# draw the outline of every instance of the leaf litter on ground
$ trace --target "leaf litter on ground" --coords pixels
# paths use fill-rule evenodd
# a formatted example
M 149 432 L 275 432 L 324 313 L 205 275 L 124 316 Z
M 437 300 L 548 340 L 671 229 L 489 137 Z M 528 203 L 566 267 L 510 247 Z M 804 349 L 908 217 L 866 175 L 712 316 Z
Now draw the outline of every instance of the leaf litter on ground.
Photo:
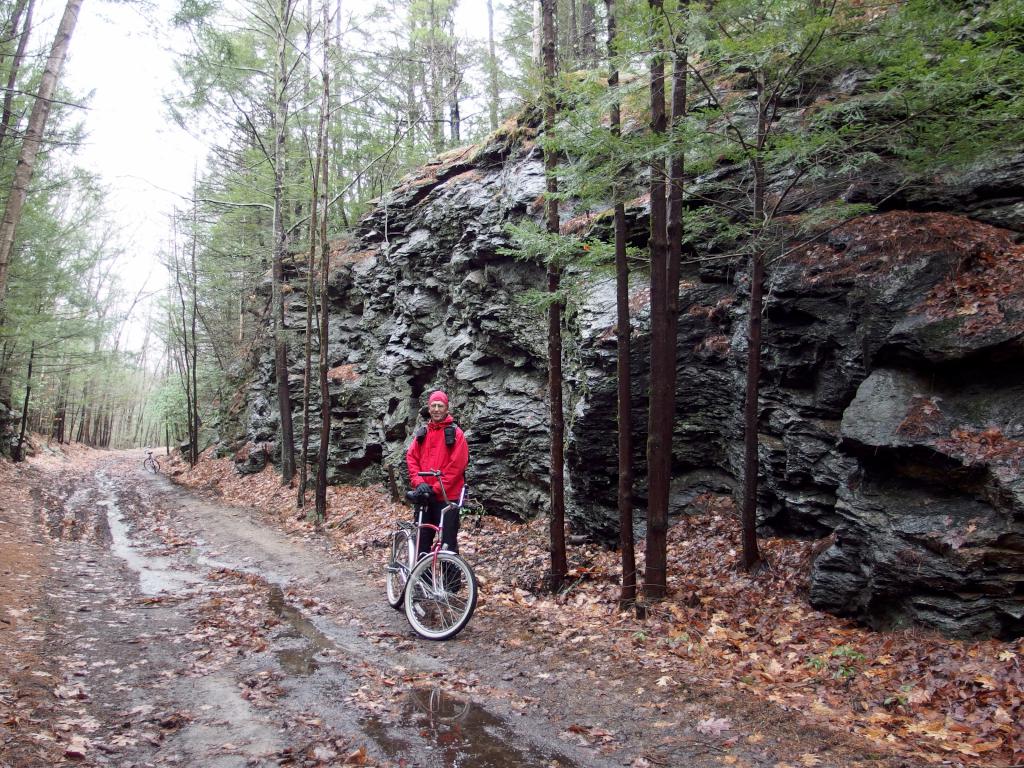
M 1024 642 L 953 640 L 919 628 L 880 633 L 811 608 L 805 596 L 813 543 L 770 538 L 761 544 L 770 567 L 754 577 L 739 570 L 739 527 L 732 501 L 725 496 L 701 496 L 669 532 L 669 598 L 651 605 L 644 621 L 618 605 L 619 554 L 593 543 L 571 547 L 568 587 L 558 596 L 544 590 L 548 561 L 547 520 L 541 519 L 522 524 L 491 517 L 463 519 L 460 546 L 482 583 L 478 615 L 494 615 L 576 648 L 605 644 L 627 680 L 636 669 L 656 669 L 655 689 L 673 690 L 678 679 L 737 691 L 859 736 L 882 748 L 929 762 L 993 767 L 1018 764 L 1024 757 Z M 253 507 L 275 516 L 285 528 L 306 537 L 326 536 L 340 557 L 372 560 L 382 567 L 388 535 L 396 520 L 412 514 L 407 506 L 391 501 L 382 487 L 331 486 L 328 490 L 328 518 L 318 530 L 307 512 L 295 512 L 295 488 L 281 485 L 272 467 L 253 476 L 238 476 L 230 459 L 214 459 L 208 454 L 191 470 L 175 458 L 168 468 L 175 481 L 240 506 Z M 729 719 L 707 711 L 690 726 L 710 731 Z M 373 684 L 361 689 L 368 711 L 383 709 L 381 700 L 371 703 Z M 643 541 L 637 543 L 638 571 L 643 571 Z M 518 641 L 511 635 L 506 641 L 513 648 Z M 815 764 L 810 753 L 802 764 Z
M 617 663 L 652 666 L 661 671 L 659 685 L 679 679 L 736 689 L 868 739 L 881 747 L 933 763 L 950 762 L 981 766 L 1009 766 L 1024 760 L 1024 641 L 957 641 L 917 627 L 881 633 L 809 607 L 806 596 L 812 542 L 768 538 L 761 543 L 769 567 L 756 577 L 739 569 L 740 529 L 730 498 L 710 494 L 699 497 L 669 532 L 669 597 L 651 606 L 646 621 L 618 605 L 619 554 L 593 543 L 571 547 L 568 586 L 557 597 L 544 590 L 548 562 L 547 519 L 516 523 L 492 517 L 462 520 L 460 550 L 473 566 L 482 585 L 478 613 L 507 613 L 534 618 L 530 629 L 572 644 L 596 643 L 613 636 Z M 382 487 L 331 486 L 328 492 L 328 517 L 322 530 L 340 554 L 353 559 L 369 557 L 383 565 L 388 534 L 396 520 L 412 515 L 407 506 L 393 502 Z M 294 488 L 282 487 L 272 468 L 248 478 L 237 475 L 230 460 L 205 457 L 193 470 L 178 469 L 177 482 L 196 488 L 216 488 L 225 500 L 272 512 L 292 530 L 315 536 L 315 528 L 305 515 L 295 515 Z M 643 541 L 637 543 L 638 571 L 643 572 Z M 703 723 L 729 722 L 710 713 Z

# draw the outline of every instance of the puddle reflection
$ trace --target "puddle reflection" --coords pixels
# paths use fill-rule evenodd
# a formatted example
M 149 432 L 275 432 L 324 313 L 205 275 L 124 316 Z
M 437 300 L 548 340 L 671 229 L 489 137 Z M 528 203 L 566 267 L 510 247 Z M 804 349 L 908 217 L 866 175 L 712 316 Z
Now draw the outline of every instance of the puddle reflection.
M 309 676 L 319 669 L 321 663 L 315 658 L 327 649 L 336 649 L 335 644 L 314 625 L 310 620 L 306 619 L 298 609 L 288 604 L 280 587 L 272 586 L 270 591 L 269 606 L 282 621 L 285 626 L 278 635 L 279 639 L 296 638 L 302 641 L 302 646 L 277 650 L 275 654 L 283 670 L 290 675 L 299 676 Z
M 429 688 L 413 688 L 408 695 L 409 700 L 414 704 L 421 714 L 426 714 L 429 723 L 452 723 L 464 720 L 472 708 L 472 704 L 469 699 L 461 699 L 446 691 L 441 686 Z
M 469 699 L 438 686 L 409 688 L 404 697 L 401 721 L 405 726 L 389 724 L 378 718 L 367 719 L 363 724 L 364 730 L 391 759 L 406 760 L 408 764 L 457 768 L 521 768 L 525 766 L 552 768 L 575 768 L 576 763 L 556 753 L 535 747 L 513 731 L 506 721 L 492 714 Z M 419 739 L 408 737 L 408 726 L 414 728 Z

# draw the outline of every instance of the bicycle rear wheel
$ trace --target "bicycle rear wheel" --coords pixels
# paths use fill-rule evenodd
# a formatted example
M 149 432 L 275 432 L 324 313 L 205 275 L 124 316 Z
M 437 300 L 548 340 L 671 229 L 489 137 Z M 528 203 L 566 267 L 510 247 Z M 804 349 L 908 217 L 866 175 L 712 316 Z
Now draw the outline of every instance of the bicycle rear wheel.
M 391 607 L 401 610 L 406 585 L 415 560 L 415 544 L 409 532 L 404 530 L 398 530 L 392 535 L 390 556 L 386 568 L 386 589 L 388 602 Z
M 477 581 L 468 563 L 455 553 L 443 551 L 435 556 L 429 555 L 420 560 L 411 573 L 405 595 L 405 613 L 412 627 L 422 637 L 433 640 L 444 640 L 452 638 L 467 625 L 475 609 L 478 593 Z
M 159 471 L 159 465 L 157 461 L 150 457 L 145 459 L 143 465 L 144 469 L 152 473 L 155 473 Z

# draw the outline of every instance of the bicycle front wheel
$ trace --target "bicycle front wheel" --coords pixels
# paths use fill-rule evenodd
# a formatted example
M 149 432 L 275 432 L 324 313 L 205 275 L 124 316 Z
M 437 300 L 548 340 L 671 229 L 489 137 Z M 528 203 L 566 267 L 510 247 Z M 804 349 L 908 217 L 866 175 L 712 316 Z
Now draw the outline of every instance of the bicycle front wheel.
M 151 458 L 146 458 L 143 463 L 144 469 L 152 473 L 155 473 L 159 471 L 159 465 L 155 459 Z
M 436 556 L 428 555 L 420 560 L 410 575 L 405 594 L 405 613 L 412 627 L 422 637 L 433 640 L 444 640 L 452 638 L 467 625 L 475 609 L 478 593 L 477 581 L 468 563 L 455 553 L 443 551 Z
M 386 568 L 386 590 L 388 602 L 391 607 L 400 610 L 404 599 L 405 588 L 415 561 L 415 544 L 409 532 L 404 530 L 398 530 L 392 535 L 390 556 Z

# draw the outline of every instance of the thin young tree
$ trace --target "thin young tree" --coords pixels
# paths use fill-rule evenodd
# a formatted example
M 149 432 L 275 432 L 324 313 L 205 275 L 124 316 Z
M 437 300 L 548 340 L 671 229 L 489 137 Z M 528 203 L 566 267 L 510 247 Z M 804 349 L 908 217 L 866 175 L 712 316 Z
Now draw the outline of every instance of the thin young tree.
M 197 454 L 195 450 L 198 440 L 195 428 L 198 420 L 193 416 L 197 411 L 194 369 L 196 359 L 194 325 L 190 334 L 189 311 L 189 303 L 195 301 L 194 283 L 188 286 L 188 280 L 194 280 L 194 275 L 190 277 L 183 267 L 178 253 L 177 234 L 177 224 L 175 220 L 171 258 L 178 298 L 181 349 L 174 350 L 182 385 L 186 398 L 186 425 L 189 448 L 187 458 L 191 466 L 195 466 Z
M 769 206 L 767 160 L 772 154 L 774 139 L 781 129 L 778 117 L 783 93 L 797 85 L 822 45 L 831 27 L 835 3 L 800 7 L 779 3 L 763 3 L 747 8 L 721 5 L 724 16 L 718 23 L 731 61 L 743 59 L 754 86 L 754 121 L 743 119 L 722 102 L 714 85 L 702 77 L 697 77 L 710 101 L 720 112 L 725 134 L 732 140 L 739 159 L 746 165 L 748 182 L 744 191 L 750 202 L 748 226 L 749 274 L 749 298 L 744 409 L 743 493 L 740 514 L 742 530 L 742 567 L 749 571 L 758 569 L 762 563 L 756 531 L 757 496 L 759 477 L 759 390 L 762 348 L 762 322 L 767 253 L 772 241 L 769 231 L 788 194 L 813 164 L 807 160 L 792 167 L 786 186 Z
M 493 0 L 487 0 L 488 32 L 487 76 L 488 80 L 488 107 L 490 130 L 497 130 L 500 105 L 500 94 L 498 77 L 499 66 L 496 54 L 494 32 L 494 17 Z
M 666 592 L 667 548 L 666 540 L 671 461 L 671 434 L 672 414 L 665 411 L 664 406 L 668 399 L 665 391 L 669 378 L 665 345 L 669 331 L 669 251 L 667 239 L 666 171 L 663 157 L 656 154 L 650 163 L 650 222 L 649 227 L 650 277 L 650 360 L 647 451 L 648 479 L 647 535 L 645 551 L 644 595 L 649 599 L 660 599 Z M 667 130 L 665 98 L 665 49 L 662 29 L 663 0 L 648 0 L 651 24 L 652 53 L 649 64 L 650 114 L 650 129 L 655 138 L 662 138 Z M 665 421 L 669 427 L 666 441 Z
M 319 185 L 322 157 L 326 152 L 324 141 L 326 117 L 321 108 L 317 132 L 316 147 L 313 168 L 309 232 L 309 247 L 307 263 L 307 275 L 305 295 L 306 313 L 304 347 L 302 430 L 301 458 L 299 464 L 299 479 L 297 491 L 297 508 L 302 509 L 305 505 L 310 435 L 310 401 L 312 374 L 312 350 L 313 318 L 315 298 L 314 281 L 317 250 L 319 203 Z
M 636 573 L 632 494 L 633 489 L 631 394 L 631 366 L 630 362 L 631 324 L 629 301 L 629 266 L 627 258 L 624 192 L 620 183 L 613 186 L 614 204 L 614 235 L 616 286 L 617 391 L 617 427 L 618 473 L 617 501 L 619 514 L 621 561 L 622 571 L 620 605 L 632 604 L 636 598 Z M 619 73 L 617 63 L 617 21 L 615 0 L 605 0 L 607 14 L 609 75 L 608 86 L 613 95 L 609 111 L 610 130 L 614 138 L 621 137 L 621 112 L 619 100 L 615 94 L 619 84 Z
M 327 226 L 330 200 L 329 189 L 328 157 L 325 137 L 321 142 L 325 149 L 318 158 L 322 178 L 320 196 L 321 215 L 319 220 L 321 257 L 320 276 L 319 377 L 321 412 L 315 495 L 315 509 L 316 519 L 321 522 L 327 519 L 327 470 L 329 454 L 331 422 L 331 403 L 328 378 L 329 314 L 328 286 L 330 270 L 330 249 L 327 237 Z M 326 116 L 330 114 L 330 95 L 329 42 L 328 38 L 329 20 L 328 0 L 323 0 L 322 12 L 323 22 L 323 37 L 322 88 L 320 113 L 321 121 L 320 134 L 327 134 Z
M 280 471 L 282 484 L 289 484 L 295 475 L 295 453 L 288 369 L 288 349 L 284 294 L 284 259 L 288 246 L 288 232 L 284 224 L 285 190 L 286 141 L 289 106 L 290 67 L 287 56 L 291 24 L 295 10 L 295 0 L 279 0 L 275 9 L 274 30 L 276 38 L 273 116 L 274 141 L 272 158 L 274 178 L 273 229 L 273 329 L 279 417 L 281 462 Z
M 25 132 L 11 188 L 0 225 L 0 318 L 4 317 L 4 310 L 9 266 L 16 234 L 43 138 L 52 101 L 83 0 L 68 0 L 52 44 Z
M 556 258 L 550 258 L 547 267 L 548 289 L 548 385 L 550 405 L 550 548 L 551 563 L 550 584 L 553 591 L 560 590 L 567 572 L 567 559 L 565 545 L 564 452 L 564 427 L 561 320 L 562 301 L 560 297 L 561 268 Z M 555 0 L 542 0 L 544 79 L 544 129 L 547 136 L 554 135 L 556 113 L 556 81 Z M 560 231 L 557 174 L 558 161 L 556 152 L 550 145 L 543 150 L 546 180 L 545 221 L 547 233 L 557 236 Z
M 190 366 L 191 376 L 192 406 L 189 415 L 191 439 L 189 449 L 189 460 L 192 467 L 198 463 L 200 448 L 200 429 L 198 378 L 199 350 L 197 328 L 199 297 L 199 276 L 197 266 L 197 255 L 199 235 L 198 202 L 193 195 L 190 244 L 190 315 L 191 359 Z
M 0 148 L 2 148 L 9 130 L 13 113 L 12 109 L 18 76 L 23 62 L 32 27 L 32 23 L 35 0 L 18 0 L 11 18 L 9 27 L 5 32 L 5 39 L 12 39 L 17 35 L 18 42 L 9 67 L 7 81 L 0 118 Z M 22 12 L 24 16 L 20 35 L 16 33 L 18 26 L 22 19 Z

